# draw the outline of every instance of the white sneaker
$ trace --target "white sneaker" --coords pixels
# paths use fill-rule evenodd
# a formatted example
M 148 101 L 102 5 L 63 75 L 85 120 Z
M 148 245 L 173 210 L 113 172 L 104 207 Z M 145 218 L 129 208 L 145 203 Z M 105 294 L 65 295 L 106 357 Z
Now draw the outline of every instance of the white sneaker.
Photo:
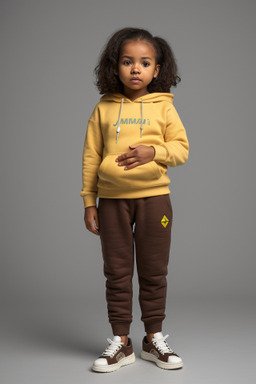
M 98 372 L 112 372 L 117 370 L 121 367 L 135 362 L 135 356 L 133 352 L 132 340 L 128 337 L 128 343 L 126 347 L 121 341 L 121 338 L 118 336 L 114 336 L 113 340 L 107 339 L 109 345 L 101 355 L 98 359 L 95 360 L 92 369 Z
M 141 358 L 145 360 L 152 361 L 156 363 L 158 367 L 165 369 L 175 369 L 183 367 L 183 363 L 181 358 L 171 349 L 165 340 L 170 335 L 163 336 L 162 332 L 154 333 L 154 336 L 151 342 L 148 342 L 146 335 L 143 340 L 142 347 Z

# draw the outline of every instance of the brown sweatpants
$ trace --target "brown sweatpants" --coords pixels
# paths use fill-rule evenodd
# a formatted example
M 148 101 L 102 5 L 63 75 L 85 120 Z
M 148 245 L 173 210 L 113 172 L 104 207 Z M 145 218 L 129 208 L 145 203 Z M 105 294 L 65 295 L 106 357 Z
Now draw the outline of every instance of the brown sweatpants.
M 104 274 L 106 278 L 106 295 L 109 321 L 114 335 L 128 335 L 132 318 L 132 281 L 134 266 L 134 243 L 136 252 L 136 259 L 140 290 L 139 299 L 142 315 L 141 319 L 144 323 L 145 330 L 148 334 L 162 331 L 162 322 L 165 317 L 167 283 L 166 278 L 167 274 L 171 239 L 171 232 L 173 213 L 169 194 L 151 197 L 134 199 L 99 199 L 99 214 L 100 234 L 104 265 Z

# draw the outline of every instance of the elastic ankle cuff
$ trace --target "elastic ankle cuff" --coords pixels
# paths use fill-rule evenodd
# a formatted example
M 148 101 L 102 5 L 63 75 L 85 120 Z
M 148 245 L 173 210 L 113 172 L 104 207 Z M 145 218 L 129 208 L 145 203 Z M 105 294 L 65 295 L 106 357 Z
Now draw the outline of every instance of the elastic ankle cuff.
M 130 324 L 124 323 L 114 323 L 116 324 L 111 324 L 112 328 L 113 335 L 116 336 L 128 336 L 129 334 L 130 328 Z
M 153 333 L 162 332 L 162 322 L 158 322 L 156 323 L 144 324 L 146 334 L 147 333 Z

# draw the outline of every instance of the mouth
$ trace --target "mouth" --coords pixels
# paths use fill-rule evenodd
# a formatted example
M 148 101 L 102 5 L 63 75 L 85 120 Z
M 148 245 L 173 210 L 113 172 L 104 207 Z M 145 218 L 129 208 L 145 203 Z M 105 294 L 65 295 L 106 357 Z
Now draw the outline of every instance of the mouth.
M 129 80 L 133 83 L 137 83 L 141 82 L 141 79 L 140 78 L 136 78 L 134 77 Z

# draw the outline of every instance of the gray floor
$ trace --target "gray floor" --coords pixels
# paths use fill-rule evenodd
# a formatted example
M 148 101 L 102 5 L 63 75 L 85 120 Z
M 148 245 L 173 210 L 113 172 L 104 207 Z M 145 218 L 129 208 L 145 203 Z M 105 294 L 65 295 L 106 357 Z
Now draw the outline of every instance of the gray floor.
M 171 334 L 167 340 L 172 348 L 181 355 L 184 361 L 184 368 L 176 371 L 165 371 L 158 368 L 152 363 L 141 360 L 139 356 L 143 328 L 140 319 L 139 308 L 134 307 L 134 321 L 131 329 L 131 333 L 137 358 L 135 364 L 122 368 L 116 372 L 107 374 L 93 373 L 90 368 L 92 362 L 107 345 L 106 338 L 111 337 L 110 326 L 106 321 L 105 308 L 84 301 L 48 302 L 24 302 L 14 303 L 3 306 L 1 311 L 0 380 L 2 384 L 46 384 L 114 383 L 131 383 L 131 381 L 141 383 L 154 383 L 158 381 L 164 383 L 202 383 L 206 384 L 217 383 L 255 383 L 256 343 L 256 316 L 255 302 L 249 300 L 211 299 L 178 300 L 176 298 L 167 309 L 167 318 L 163 332 Z

